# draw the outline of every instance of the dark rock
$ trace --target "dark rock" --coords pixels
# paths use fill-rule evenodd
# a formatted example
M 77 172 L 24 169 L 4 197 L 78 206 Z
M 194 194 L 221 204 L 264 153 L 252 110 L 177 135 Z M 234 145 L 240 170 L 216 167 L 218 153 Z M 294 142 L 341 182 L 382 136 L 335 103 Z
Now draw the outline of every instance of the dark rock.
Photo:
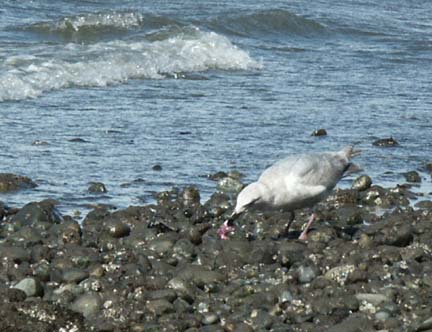
M 321 128 L 321 129 L 314 130 L 311 135 L 312 136 L 325 136 L 327 135 L 327 131 L 325 129 Z
M 106 187 L 103 183 L 99 182 L 90 182 L 90 184 L 88 188 L 88 192 L 91 193 L 106 193 L 107 191 Z
M 333 326 L 327 332 L 355 332 L 374 331 L 373 322 L 369 320 L 367 316 L 363 314 L 357 314 L 357 313 L 350 316 L 345 319 L 340 323 Z
M 415 208 L 416 207 L 421 209 L 432 210 L 432 201 L 420 201 L 415 204 Z
M 11 222 L 17 227 L 26 226 L 26 225 L 31 226 L 38 228 L 42 230 L 47 230 L 51 225 L 55 223 L 59 223 L 63 221 L 62 217 L 55 207 L 55 203 L 49 200 L 45 200 L 40 202 L 33 202 L 26 205 L 20 209 L 18 213 L 11 218 Z
M 152 165 L 152 170 L 157 171 L 161 171 L 162 170 L 162 166 L 158 164 L 157 164 L 153 166 Z
M 31 180 L 30 178 L 9 173 L 0 173 L 0 192 L 4 192 L 15 191 L 21 189 L 29 189 L 37 187 L 36 183 Z
M 185 205 L 198 204 L 200 203 L 200 195 L 199 190 L 195 187 L 187 187 L 182 191 L 181 195 L 183 202 Z
M 372 179 L 367 175 L 361 175 L 354 180 L 352 185 L 352 189 L 362 191 L 366 190 L 370 188 L 372 184 Z
M 421 178 L 418 172 L 416 171 L 410 171 L 403 174 L 405 178 L 408 182 L 420 183 L 421 182 Z
M 394 147 L 399 145 L 399 143 L 391 137 L 387 138 L 379 139 L 373 142 L 372 144 L 376 146 L 383 147 Z
M 119 220 L 115 219 L 111 220 L 108 220 L 105 224 L 105 226 L 110 236 L 114 238 L 121 238 L 129 235 L 131 230 L 129 226 L 125 223 Z

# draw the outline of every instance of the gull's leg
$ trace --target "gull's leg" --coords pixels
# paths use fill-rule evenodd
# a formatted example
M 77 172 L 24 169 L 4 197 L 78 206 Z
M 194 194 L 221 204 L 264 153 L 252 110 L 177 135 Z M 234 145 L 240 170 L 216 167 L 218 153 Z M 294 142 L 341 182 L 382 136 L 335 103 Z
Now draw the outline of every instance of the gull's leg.
M 307 241 L 307 233 L 309 229 L 314 221 L 316 217 L 315 213 L 312 213 L 312 214 L 305 228 L 301 234 L 300 233 L 299 240 L 305 241 L 306 239 Z

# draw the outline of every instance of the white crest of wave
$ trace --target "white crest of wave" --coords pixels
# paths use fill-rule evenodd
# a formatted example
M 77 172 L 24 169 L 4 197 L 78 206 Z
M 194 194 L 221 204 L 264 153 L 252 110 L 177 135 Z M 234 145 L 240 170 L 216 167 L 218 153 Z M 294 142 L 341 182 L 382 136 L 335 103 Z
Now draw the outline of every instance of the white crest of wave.
M 143 22 L 143 17 L 140 13 L 132 12 L 114 12 L 112 13 L 100 13 L 81 15 L 71 17 L 67 17 L 63 19 L 55 24 L 54 28 L 62 30 L 66 29 L 70 27 L 74 29 L 72 30 L 78 31 L 82 28 L 89 27 L 105 27 L 128 28 L 138 26 Z
M 234 45 L 225 37 L 212 32 L 204 32 L 194 29 L 194 33 L 181 34 L 165 40 L 153 42 L 141 41 L 137 42 L 115 41 L 90 45 L 69 44 L 60 51 L 51 50 L 52 57 L 46 58 L 31 55 L 8 57 L 4 63 L 5 69 L 0 66 L 0 70 L 6 74 L 0 74 L 0 101 L 22 99 L 36 97 L 47 91 L 71 87 L 102 86 L 121 83 L 131 79 L 162 79 L 169 75 L 173 75 L 183 72 L 198 72 L 212 69 L 225 70 L 248 70 L 261 68 L 261 64 L 252 59 L 247 53 Z M 81 59 L 74 63 L 71 59 Z

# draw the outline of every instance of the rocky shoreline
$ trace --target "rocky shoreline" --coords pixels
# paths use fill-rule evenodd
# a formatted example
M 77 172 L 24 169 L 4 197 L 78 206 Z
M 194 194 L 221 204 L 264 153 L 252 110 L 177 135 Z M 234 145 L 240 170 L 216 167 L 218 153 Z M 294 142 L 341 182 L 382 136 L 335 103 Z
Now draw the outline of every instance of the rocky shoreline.
M 238 229 L 227 242 L 217 238 L 217 229 L 232 209 L 234 197 L 220 192 L 215 192 L 207 202 L 201 203 L 199 191 L 193 187 L 159 193 L 155 204 L 131 207 L 115 212 L 104 206 L 97 207 L 86 216 L 82 223 L 58 212 L 53 201 L 32 202 L 19 209 L 9 207 L 0 202 L 0 325 L 3 331 L 55 331 L 64 332 L 93 331 L 224 331 L 228 332 L 265 331 L 432 331 L 432 201 L 422 201 L 413 208 L 409 199 L 417 198 L 408 185 L 386 188 L 371 184 L 367 177 L 356 179 L 353 189 L 338 190 L 315 209 L 319 218 L 305 243 L 296 239 L 310 212 L 306 210 L 296 211 L 296 220 L 288 233 L 285 228 L 289 216 L 282 213 L 263 215 L 250 212 L 240 218 Z

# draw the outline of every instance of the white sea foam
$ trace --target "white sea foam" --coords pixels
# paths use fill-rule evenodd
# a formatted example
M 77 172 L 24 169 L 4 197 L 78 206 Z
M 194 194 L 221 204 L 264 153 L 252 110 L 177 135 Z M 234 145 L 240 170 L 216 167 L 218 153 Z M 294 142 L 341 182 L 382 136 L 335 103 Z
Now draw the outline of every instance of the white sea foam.
M 60 31 L 66 31 L 71 29 L 76 32 L 86 28 L 104 28 L 102 27 L 121 29 L 127 29 L 139 26 L 143 23 L 144 17 L 140 13 L 132 12 L 110 12 L 108 13 L 96 13 L 67 17 L 55 22 L 47 22 L 37 23 L 29 27 L 31 29 L 37 30 Z
M 195 28 L 187 33 L 183 33 L 164 40 L 155 42 L 141 41 L 130 42 L 124 41 L 114 41 L 87 45 L 69 44 L 60 49 L 47 49 L 44 55 L 28 54 L 6 58 L 0 68 L 0 101 L 25 99 L 38 96 L 47 91 L 71 87 L 103 86 L 125 82 L 131 79 L 162 79 L 183 72 L 198 72 L 212 69 L 223 70 L 244 70 L 257 69 L 262 66 L 250 57 L 247 53 L 234 45 L 225 37 L 212 32 L 203 32 Z

